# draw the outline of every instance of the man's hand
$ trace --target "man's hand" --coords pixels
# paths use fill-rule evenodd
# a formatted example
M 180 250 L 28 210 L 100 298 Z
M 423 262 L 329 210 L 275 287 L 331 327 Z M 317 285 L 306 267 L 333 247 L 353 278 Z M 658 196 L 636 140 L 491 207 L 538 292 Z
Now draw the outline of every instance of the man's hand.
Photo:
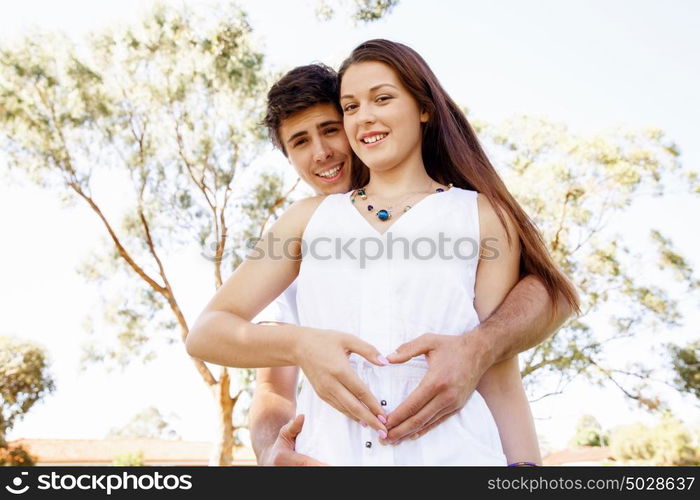
M 288 466 L 314 466 L 327 465 L 310 457 L 295 452 L 295 443 L 297 435 L 301 432 L 304 420 L 304 415 L 297 415 L 280 429 L 279 435 L 270 450 L 262 456 L 259 465 Z
M 385 442 L 395 444 L 406 438 L 416 438 L 437 425 L 464 406 L 475 389 L 488 366 L 488 361 L 484 360 L 478 345 L 469 335 L 452 336 L 428 333 L 400 346 L 396 351 L 387 357 L 391 363 L 403 363 L 421 354 L 425 354 L 428 364 L 428 370 L 418 386 L 394 411 L 390 413 L 387 420 L 388 436 Z
M 384 366 L 388 364 L 388 360 L 382 356 L 375 347 L 353 335 L 331 330 L 310 329 L 301 334 L 297 343 L 295 357 L 298 366 L 302 369 L 318 396 L 327 403 L 353 420 L 376 430 L 381 438 L 387 438 L 385 411 L 376 398 L 359 378 L 352 368 L 348 358 L 351 353 L 356 353 L 375 365 Z

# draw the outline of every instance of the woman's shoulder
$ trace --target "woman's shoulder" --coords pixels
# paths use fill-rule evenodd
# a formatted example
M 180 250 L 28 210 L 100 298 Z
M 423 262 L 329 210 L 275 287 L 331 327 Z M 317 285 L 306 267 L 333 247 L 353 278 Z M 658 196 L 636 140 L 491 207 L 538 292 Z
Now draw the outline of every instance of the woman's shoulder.
M 316 210 L 330 195 L 316 195 L 297 200 L 293 202 L 280 218 L 277 223 L 283 227 L 300 235 L 303 233 L 306 226 L 311 217 Z
M 512 236 L 517 236 L 517 232 L 514 221 L 507 210 L 499 206 L 497 211 L 495 203 L 488 198 L 485 194 L 474 191 L 477 201 L 479 216 L 479 220 L 482 236 L 489 236 L 502 237 L 506 235 L 506 231 Z M 504 220 L 499 216 L 499 211 Z M 503 222 L 505 220 L 506 227 L 505 228 Z
M 469 189 L 457 187 L 458 186 L 451 186 L 447 191 L 448 193 L 452 193 L 458 196 L 463 199 L 471 200 L 475 200 L 479 194 L 477 191 Z

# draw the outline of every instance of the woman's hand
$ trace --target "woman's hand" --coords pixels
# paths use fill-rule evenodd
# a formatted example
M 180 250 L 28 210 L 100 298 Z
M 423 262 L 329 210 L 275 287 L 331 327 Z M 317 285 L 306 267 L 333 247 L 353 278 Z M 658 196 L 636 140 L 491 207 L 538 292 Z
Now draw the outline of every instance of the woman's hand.
M 391 363 L 403 363 L 423 353 L 428 361 L 428 370 L 418 386 L 388 417 L 389 434 L 387 442 L 394 444 L 406 438 L 416 438 L 433 428 L 464 406 L 474 391 L 486 367 L 478 362 L 483 358 L 480 347 L 468 335 L 462 336 L 444 335 L 428 333 L 398 347 L 396 351 L 388 356 Z
M 318 396 L 324 401 L 353 420 L 366 425 L 376 430 L 382 439 L 387 437 L 386 419 L 384 410 L 375 397 L 352 369 L 349 359 L 351 353 L 358 354 L 374 365 L 385 366 L 388 362 L 375 347 L 353 335 L 337 331 L 306 328 L 299 336 L 296 345 L 295 354 L 296 364 L 302 369 Z

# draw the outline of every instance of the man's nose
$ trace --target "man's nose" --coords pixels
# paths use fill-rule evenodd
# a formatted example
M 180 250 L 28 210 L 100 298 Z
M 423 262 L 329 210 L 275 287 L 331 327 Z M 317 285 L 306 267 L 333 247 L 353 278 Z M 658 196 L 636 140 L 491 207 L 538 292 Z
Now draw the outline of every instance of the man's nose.
M 332 149 L 325 146 L 326 145 L 321 145 L 314 154 L 313 159 L 317 162 L 322 162 L 331 158 L 333 154 Z

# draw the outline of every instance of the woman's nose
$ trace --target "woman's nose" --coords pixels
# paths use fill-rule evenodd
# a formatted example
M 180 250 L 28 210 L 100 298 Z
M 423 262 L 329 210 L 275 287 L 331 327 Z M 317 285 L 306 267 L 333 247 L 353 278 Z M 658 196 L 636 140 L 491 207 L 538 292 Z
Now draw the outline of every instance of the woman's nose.
M 360 124 L 374 123 L 376 121 L 376 117 L 372 111 L 368 106 L 365 106 L 360 108 L 356 114 L 356 118 Z

